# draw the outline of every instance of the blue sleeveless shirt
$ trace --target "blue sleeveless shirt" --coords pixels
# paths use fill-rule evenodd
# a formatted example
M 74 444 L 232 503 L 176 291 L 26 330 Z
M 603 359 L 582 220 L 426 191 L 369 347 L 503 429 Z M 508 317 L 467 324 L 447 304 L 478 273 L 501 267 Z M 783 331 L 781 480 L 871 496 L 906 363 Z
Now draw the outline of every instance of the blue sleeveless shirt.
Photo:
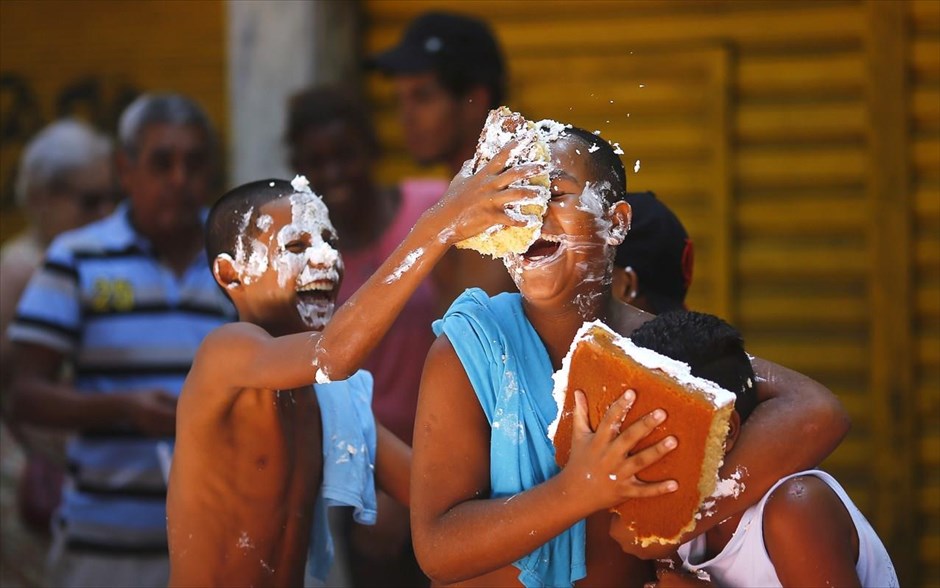
M 554 455 L 554 447 L 547 435 L 547 427 L 556 417 L 557 407 L 552 396 L 552 364 L 544 344 L 524 314 L 520 295 L 504 293 L 491 298 L 480 289 L 472 288 L 460 295 L 441 319 L 433 324 L 435 335 L 446 334 L 461 361 L 491 427 L 490 448 L 490 481 L 493 498 L 513 496 L 546 481 L 559 472 Z M 583 519 L 570 528 L 513 564 L 520 571 L 519 579 L 526 586 L 569 586 L 586 575 L 585 554 L 585 523 Z
M 325 581 L 333 561 L 334 549 L 327 518 L 327 507 L 352 506 L 355 522 L 370 525 L 375 524 L 377 512 L 374 472 L 377 440 L 377 432 L 371 406 L 373 391 L 373 377 L 368 371 L 360 370 L 347 379 L 314 386 L 321 414 L 323 445 L 323 475 L 321 487 L 316 499 L 307 566 L 307 574 L 321 583 Z

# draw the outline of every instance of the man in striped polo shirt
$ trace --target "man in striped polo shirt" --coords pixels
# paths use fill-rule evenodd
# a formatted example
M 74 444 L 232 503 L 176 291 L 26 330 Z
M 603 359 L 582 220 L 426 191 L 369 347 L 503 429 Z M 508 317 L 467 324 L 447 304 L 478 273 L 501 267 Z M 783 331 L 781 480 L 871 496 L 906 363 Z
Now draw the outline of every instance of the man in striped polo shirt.
M 209 331 L 234 318 L 234 310 L 215 283 L 207 264 L 203 243 L 204 208 L 211 191 L 214 163 L 214 133 L 207 117 L 193 101 L 178 95 L 143 95 L 127 108 L 120 119 L 118 161 L 121 183 L 129 198 L 108 218 L 62 235 L 49 246 L 43 266 L 35 273 L 20 302 L 10 333 L 17 353 L 13 387 L 15 419 L 76 432 L 68 447 L 70 473 L 55 521 L 48 584 L 55 586 L 165 586 L 168 580 L 165 509 L 166 487 L 158 459 L 157 446 L 173 439 L 177 397 L 200 342 Z M 75 375 L 67 380 L 61 376 L 68 366 Z

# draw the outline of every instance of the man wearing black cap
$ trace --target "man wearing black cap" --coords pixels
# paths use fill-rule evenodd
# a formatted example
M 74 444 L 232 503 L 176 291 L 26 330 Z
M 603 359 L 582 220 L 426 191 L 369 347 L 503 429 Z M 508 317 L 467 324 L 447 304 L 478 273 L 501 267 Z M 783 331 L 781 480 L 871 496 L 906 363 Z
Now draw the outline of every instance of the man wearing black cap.
M 370 66 L 393 77 L 408 150 L 420 164 L 446 163 L 451 174 L 456 175 L 465 160 L 471 157 L 488 111 L 502 104 L 505 92 L 505 70 L 503 56 L 496 40 L 486 22 L 467 16 L 441 12 L 429 12 L 414 18 L 398 44 L 367 61 Z
M 632 223 L 626 237 L 616 252 L 612 288 L 614 295 L 637 308 L 656 314 L 685 308 L 685 297 L 692 279 L 693 261 L 693 245 L 684 227 L 674 213 L 651 192 L 627 193 L 626 200 L 632 207 Z
M 451 175 L 456 175 L 466 160 L 471 158 L 489 110 L 502 104 L 505 97 L 506 79 L 504 60 L 497 40 L 485 22 L 469 16 L 443 12 L 428 12 L 417 17 L 409 24 L 397 45 L 367 60 L 368 66 L 392 77 L 407 149 L 415 160 L 422 165 L 445 164 Z M 440 296 L 442 313 L 459 294 L 469 287 L 480 287 L 492 296 L 503 291 L 514 291 L 515 287 L 501 261 L 485 258 L 473 251 L 451 250 L 435 270 L 434 277 Z

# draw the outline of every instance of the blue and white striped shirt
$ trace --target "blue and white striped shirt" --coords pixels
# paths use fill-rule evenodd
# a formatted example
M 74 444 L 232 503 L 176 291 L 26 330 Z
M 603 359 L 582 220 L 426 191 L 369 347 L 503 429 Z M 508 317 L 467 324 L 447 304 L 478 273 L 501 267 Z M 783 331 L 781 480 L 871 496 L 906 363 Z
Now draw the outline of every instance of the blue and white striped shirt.
M 208 268 L 205 252 L 201 252 L 180 277 L 156 258 L 149 242 L 131 226 L 128 203 L 123 203 L 110 217 L 60 236 L 49 246 L 43 266 L 36 271 L 19 303 L 17 315 L 8 332 L 14 342 L 41 345 L 63 353 L 74 366 L 75 388 L 84 394 L 107 394 L 160 389 L 178 396 L 200 341 L 213 329 L 235 318 L 234 308 L 215 282 Z M 68 454 L 70 472 L 58 518 L 65 531 L 71 548 L 128 553 L 166 552 L 165 486 L 156 453 L 156 440 L 130 430 L 117 429 L 105 431 L 80 431 L 69 441 Z

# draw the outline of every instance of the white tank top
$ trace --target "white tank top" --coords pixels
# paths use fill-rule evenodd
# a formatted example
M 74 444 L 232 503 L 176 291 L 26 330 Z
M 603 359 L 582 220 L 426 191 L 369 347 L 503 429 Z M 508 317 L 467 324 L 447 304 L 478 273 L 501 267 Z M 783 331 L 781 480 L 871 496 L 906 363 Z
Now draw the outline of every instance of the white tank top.
M 707 572 L 716 585 L 730 587 L 745 586 L 780 587 L 781 583 L 765 547 L 763 536 L 763 513 L 766 502 L 774 490 L 784 482 L 794 477 L 812 475 L 822 480 L 839 496 L 852 518 L 858 534 L 859 544 L 858 559 L 855 569 L 862 586 L 898 588 L 898 579 L 888 553 L 874 530 L 837 481 L 827 473 L 817 470 L 808 470 L 781 479 L 766 493 L 759 503 L 749 508 L 742 517 L 732 538 L 721 552 L 711 560 L 703 561 L 706 547 L 705 533 L 679 547 L 678 553 L 686 569 L 694 573 L 700 570 Z

